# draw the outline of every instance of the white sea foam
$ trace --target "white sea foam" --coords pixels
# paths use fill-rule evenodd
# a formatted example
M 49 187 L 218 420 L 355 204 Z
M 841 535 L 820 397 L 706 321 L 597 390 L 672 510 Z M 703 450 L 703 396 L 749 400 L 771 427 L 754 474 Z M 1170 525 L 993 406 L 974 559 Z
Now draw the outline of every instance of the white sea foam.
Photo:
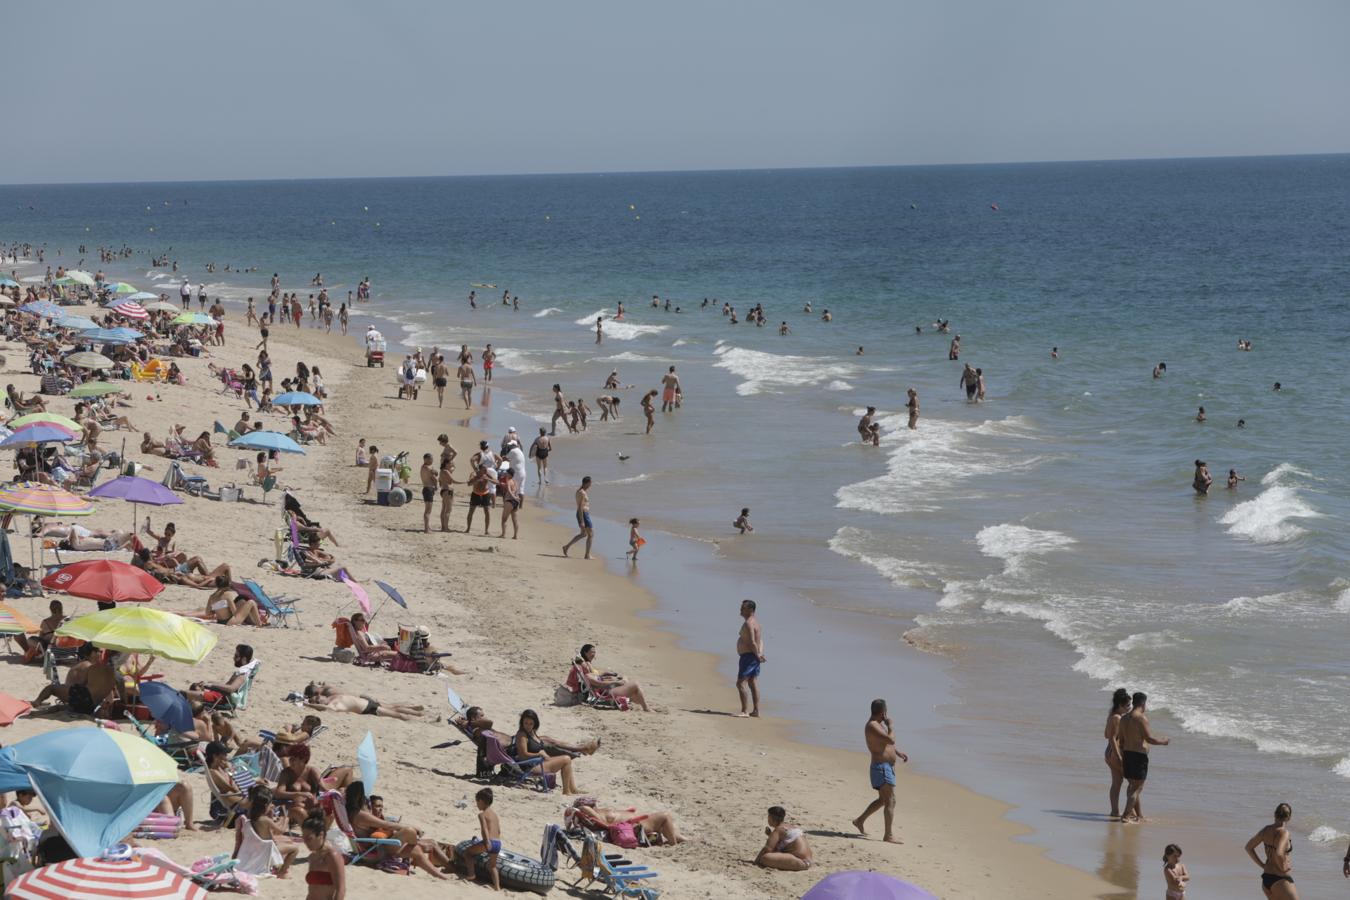
M 853 364 L 834 362 L 824 358 L 783 355 L 747 349 L 719 343 L 714 352 L 718 357 L 715 367 L 726 369 L 743 380 L 736 388 L 738 395 L 753 396 L 764 392 L 790 388 L 825 385 L 836 380 L 856 376 L 860 370 Z
M 687 340 L 681 338 L 674 341 L 671 346 L 673 347 L 682 346 L 687 344 Z
M 560 308 L 550 307 L 539 311 L 533 314 L 533 318 L 541 318 L 556 314 L 564 311 Z
M 1222 604 L 1222 608 L 1231 615 L 1240 616 L 1252 613 L 1264 608 L 1282 604 L 1289 600 L 1292 595 L 1288 593 L 1278 593 L 1253 597 L 1245 596 L 1236 597 Z
M 869 555 L 863 549 L 876 541 L 866 530 L 848 526 L 839 529 L 827 544 L 833 552 L 867 564 L 895 584 L 924 589 L 932 589 L 941 583 L 930 566 L 886 555 Z
M 937 419 L 925 419 L 917 430 L 908 430 L 906 416 L 902 413 L 877 419 L 891 449 L 887 459 L 887 472 L 877 477 L 841 487 L 835 494 L 839 507 L 888 514 L 940 510 L 944 494 L 949 496 L 961 481 L 976 476 L 1019 470 L 1036 466 L 1043 457 L 1020 454 L 1005 443 L 999 447 L 984 447 L 978 437 L 972 441 L 973 428 Z
M 1044 530 L 1038 530 L 1015 524 L 1001 524 L 984 528 L 976 535 L 976 542 L 981 552 L 988 556 L 1003 560 L 1005 564 L 1005 574 L 1019 574 L 1028 558 L 1064 549 L 1076 543 L 1072 537 L 1059 532 Z
M 1159 632 L 1143 632 L 1129 635 L 1116 644 L 1116 649 L 1125 652 L 1136 650 L 1155 650 L 1167 648 L 1191 642 L 1189 638 L 1185 638 L 1171 632 Z
M 1350 836 L 1330 826 L 1323 825 L 1315 828 L 1308 834 L 1308 841 L 1315 843 L 1340 843 Z M 1344 773 L 1338 772 L 1338 774 L 1343 774 L 1350 778 L 1350 773 Z
M 555 367 L 546 360 L 541 353 L 531 352 L 513 348 L 501 347 L 496 349 L 497 363 L 501 366 L 521 374 L 535 374 L 555 371 Z
M 1309 477 L 1308 473 L 1287 463 L 1282 463 L 1260 480 L 1264 490 L 1252 499 L 1237 504 L 1220 517 L 1219 523 L 1227 526 L 1228 533 L 1260 544 L 1284 543 L 1295 539 L 1306 533 L 1306 529 L 1292 520 L 1319 518 L 1323 515 L 1306 502 L 1300 494 L 1298 479 Z
M 611 356 L 590 358 L 588 362 L 610 363 L 619 362 L 650 363 L 657 363 L 666 364 L 675 362 L 675 360 L 662 357 L 645 355 L 629 351 L 625 351 Z
M 604 317 L 602 332 L 605 339 L 626 340 L 631 340 L 643 335 L 659 333 L 668 329 L 667 325 L 650 325 L 638 324 L 627 321 L 616 321 L 611 316 L 611 311 L 607 308 L 596 311 L 589 316 L 575 320 L 575 324 L 587 327 L 590 331 L 594 331 L 596 318 Z
M 842 380 L 833 380 L 826 385 L 827 390 L 838 392 L 851 391 L 853 390 L 853 386 L 847 382 Z
M 1350 613 L 1350 580 L 1343 578 L 1337 578 L 1331 583 L 1330 587 L 1338 592 L 1334 605 L 1336 610 L 1343 613 Z
M 648 474 L 645 473 L 634 476 L 611 480 L 602 483 L 609 485 L 619 485 L 639 483 L 647 481 L 652 477 Z

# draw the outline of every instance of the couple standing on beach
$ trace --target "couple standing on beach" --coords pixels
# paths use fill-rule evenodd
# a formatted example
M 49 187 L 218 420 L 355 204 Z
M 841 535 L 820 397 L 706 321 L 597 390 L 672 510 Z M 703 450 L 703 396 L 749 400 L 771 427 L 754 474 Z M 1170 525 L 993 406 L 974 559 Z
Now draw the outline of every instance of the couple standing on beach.
M 1149 745 L 1167 746 L 1170 739 L 1156 737 L 1152 734 L 1146 712 L 1147 696 L 1140 691 L 1131 695 L 1125 688 L 1118 688 L 1113 695 L 1112 706 L 1105 728 L 1105 760 L 1113 776 L 1109 793 L 1111 807 L 1110 818 L 1129 823 L 1143 821 L 1140 803 L 1140 797 L 1149 773 Z M 1119 798 L 1122 782 L 1127 782 L 1125 809 L 1122 814 L 1119 808 Z

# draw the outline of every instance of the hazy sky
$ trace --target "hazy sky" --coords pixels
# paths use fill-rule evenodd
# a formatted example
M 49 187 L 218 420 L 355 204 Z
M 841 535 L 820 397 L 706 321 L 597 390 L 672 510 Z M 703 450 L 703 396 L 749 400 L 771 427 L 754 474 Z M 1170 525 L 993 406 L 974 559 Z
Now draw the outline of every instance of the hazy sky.
M 0 66 L 5 134 L 0 183 L 740 168 L 1331 152 L 1350 151 L 1350 4 L 1342 0 L 1143 0 L 1109 3 L 1098 0 L 718 0 L 585 0 L 442 2 L 387 0 L 82 3 L 50 1 L 6 5 Z

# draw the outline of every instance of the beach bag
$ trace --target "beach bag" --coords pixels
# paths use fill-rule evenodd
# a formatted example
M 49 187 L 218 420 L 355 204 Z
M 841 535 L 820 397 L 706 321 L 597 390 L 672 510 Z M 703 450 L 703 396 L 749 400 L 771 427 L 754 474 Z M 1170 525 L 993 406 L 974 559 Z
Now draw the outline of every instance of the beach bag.
M 579 695 L 565 684 L 560 684 L 556 686 L 554 702 L 555 706 L 565 707 L 577 705 L 580 701 Z
M 358 654 L 353 648 L 334 647 L 331 653 L 332 659 L 338 662 L 346 664 L 350 664 L 356 661 Z
M 639 845 L 635 824 L 631 822 L 621 822 L 609 826 L 607 834 L 608 842 L 624 849 L 636 849 Z

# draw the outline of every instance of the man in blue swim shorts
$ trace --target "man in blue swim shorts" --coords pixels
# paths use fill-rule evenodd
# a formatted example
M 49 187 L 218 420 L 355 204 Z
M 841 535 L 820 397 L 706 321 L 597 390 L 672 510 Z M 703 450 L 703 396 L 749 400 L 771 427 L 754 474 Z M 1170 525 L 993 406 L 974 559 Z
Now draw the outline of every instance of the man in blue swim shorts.
M 576 517 L 579 533 L 562 547 L 563 556 L 568 556 L 568 552 L 575 543 L 583 539 L 585 540 L 585 559 L 591 559 L 590 555 L 593 537 L 593 527 L 589 509 L 589 497 L 588 493 L 592 480 L 590 476 L 585 476 L 575 494 L 576 506 Z
M 761 665 L 765 660 L 761 628 L 756 616 L 756 602 L 746 599 L 741 603 L 740 612 L 743 622 L 738 634 L 737 644 L 738 662 L 737 688 L 741 706 L 738 717 L 758 717 L 760 713 L 757 683 Z
M 909 757 L 896 747 L 893 727 L 887 712 L 887 705 L 885 699 L 875 699 L 871 705 L 871 715 L 865 727 L 865 739 L 871 759 L 869 772 L 871 785 L 879 795 L 853 823 L 861 835 L 866 834 L 864 826 L 867 819 L 879 809 L 884 809 L 884 842 L 901 843 L 893 834 L 893 824 L 896 801 L 894 796 L 895 780 L 894 765 L 896 761 L 907 762 Z

